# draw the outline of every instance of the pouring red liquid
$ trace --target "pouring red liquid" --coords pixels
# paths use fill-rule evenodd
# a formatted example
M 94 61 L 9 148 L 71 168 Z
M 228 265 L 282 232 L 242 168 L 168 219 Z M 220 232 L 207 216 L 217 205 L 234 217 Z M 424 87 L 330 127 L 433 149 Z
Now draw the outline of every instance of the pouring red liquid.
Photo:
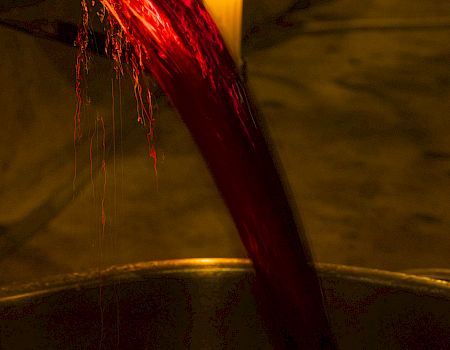
M 151 72 L 178 111 L 194 138 L 209 167 L 211 172 L 238 229 L 241 239 L 256 270 L 258 294 L 263 301 L 263 309 L 272 326 L 272 339 L 275 346 L 281 348 L 326 349 L 334 347 L 323 304 L 320 287 L 303 234 L 296 222 L 281 180 L 257 117 L 257 111 L 250 101 L 248 92 L 214 22 L 199 0 L 101 0 L 107 10 L 116 20 L 133 46 L 142 67 Z

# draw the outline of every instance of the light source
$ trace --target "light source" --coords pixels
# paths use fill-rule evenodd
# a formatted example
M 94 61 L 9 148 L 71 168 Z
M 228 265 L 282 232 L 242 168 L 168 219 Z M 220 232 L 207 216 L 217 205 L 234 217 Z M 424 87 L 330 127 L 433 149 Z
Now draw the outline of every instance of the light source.
M 216 23 L 228 48 L 229 51 L 239 68 L 241 65 L 241 52 L 242 28 L 243 0 L 203 0 L 205 6 L 209 13 Z

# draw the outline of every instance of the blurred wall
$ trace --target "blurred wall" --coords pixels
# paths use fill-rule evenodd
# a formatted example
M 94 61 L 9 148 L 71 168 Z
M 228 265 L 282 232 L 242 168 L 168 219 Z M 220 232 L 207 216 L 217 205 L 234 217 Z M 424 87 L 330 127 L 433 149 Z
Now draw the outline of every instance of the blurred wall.
M 255 98 L 268 126 L 272 139 L 306 228 L 317 261 L 398 270 L 417 267 L 449 267 L 450 195 L 450 22 L 448 1 L 373 0 L 369 1 L 312 1 L 310 9 L 294 9 L 281 20 L 267 19 L 245 39 L 249 79 Z M 158 178 L 148 156 L 144 129 L 136 121 L 135 103 L 129 79 L 114 81 L 111 61 L 93 57 L 90 68 L 87 94 L 91 101 L 84 111 L 84 136 L 75 153 L 73 139 L 75 49 L 0 28 L 0 119 L 0 284 L 121 263 L 163 258 L 246 256 L 236 231 L 190 136 L 167 101 L 160 99 L 157 117 Z M 49 0 L 31 8 L 16 9 L 1 15 L 16 19 L 55 18 L 79 22 L 79 4 Z M 105 228 L 101 225 L 102 201 L 107 217 Z M 103 122 L 108 146 L 102 148 Z M 103 158 L 107 165 L 106 177 L 100 170 Z

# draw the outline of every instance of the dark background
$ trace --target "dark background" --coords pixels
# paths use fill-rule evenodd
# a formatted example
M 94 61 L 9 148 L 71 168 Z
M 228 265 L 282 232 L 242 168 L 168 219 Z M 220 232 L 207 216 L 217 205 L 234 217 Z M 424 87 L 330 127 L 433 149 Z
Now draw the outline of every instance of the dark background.
M 317 261 L 394 270 L 433 267 L 450 268 L 450 3 L 446 0 L 421 1 L 417 0 L 331 0 L 312 2 L 308 9 L 291 9 L 281 21 L 267 15 L 287 11 L 290 1 L 262 2 L 251 11 L 261 22 L 246 40 L 244 49 L 249 81 L 256 101 L 265 119 L 302 218 Z M 77 176 L 74 183 L 73 117 L 75 109 L 75 48 L 0 28 L 0 284 L 37 279 L 49 275 L 152 259 L 200 257 L 238 257 L 246 256 L 237 233 L 202 160 L 183 124 L 165 100 L 160 98 L 157 120 L 158 179 L 149 156 L 144 129 L 136 121 L 135 103 L 129 78 L 115 83 L 110 60 L 95 57 L 91 61 L 87 93 L 91 104 L 84 109 L 84 136 L 77 150 Z M 35 6 L 11 9 L 13 1 L 2 2 L 0 17 L 27 20 L 46 18 L 80 23 L 79 1 L 27 1 Z M 106 223 L 104 233 L 101 224 L 101 203 L 105 207 Z M 106 148 L 103 152 L 101 120 L 105 123 Z M 100 168 L 103 157 L 106 161 L 106 179 Z M 89 150 L 92 139 L 92 178 Z

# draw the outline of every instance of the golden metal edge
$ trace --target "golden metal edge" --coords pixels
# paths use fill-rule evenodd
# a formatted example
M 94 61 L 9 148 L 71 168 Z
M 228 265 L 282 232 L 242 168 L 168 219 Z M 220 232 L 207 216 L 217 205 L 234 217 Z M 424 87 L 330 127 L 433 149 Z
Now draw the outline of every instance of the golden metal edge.
M 250 271 L 252 267 L 251 260 L 243 258 L 190 258 L 188 259 L 180 259 L 160 260 L 121 265 L 115 265 L 102 270 L 97 269 L 84 272 L 53 276 L 45 280 L 22 284 L 15 284 L 0 288 L 0 303 L 5 303 L 40 295 L 51 293 L 70 288 L 80 289 L 101 284 L 101 280 L 108 277 L 114 277 L 120 282 L 121 276 L 135 272 L 137 277 L 141 274 L 162 274 L 182 272 L 205 272 L 209 273 L 231 271 Z M 403 273 L 360 267 L 322 263 L 317 263 L 316 267 L 319 274 L 322 278 L 325 276 L 374 284 L 402 287 L 422 291 L 436 293 L 450 298 L 450 283 L 445 281 Z

